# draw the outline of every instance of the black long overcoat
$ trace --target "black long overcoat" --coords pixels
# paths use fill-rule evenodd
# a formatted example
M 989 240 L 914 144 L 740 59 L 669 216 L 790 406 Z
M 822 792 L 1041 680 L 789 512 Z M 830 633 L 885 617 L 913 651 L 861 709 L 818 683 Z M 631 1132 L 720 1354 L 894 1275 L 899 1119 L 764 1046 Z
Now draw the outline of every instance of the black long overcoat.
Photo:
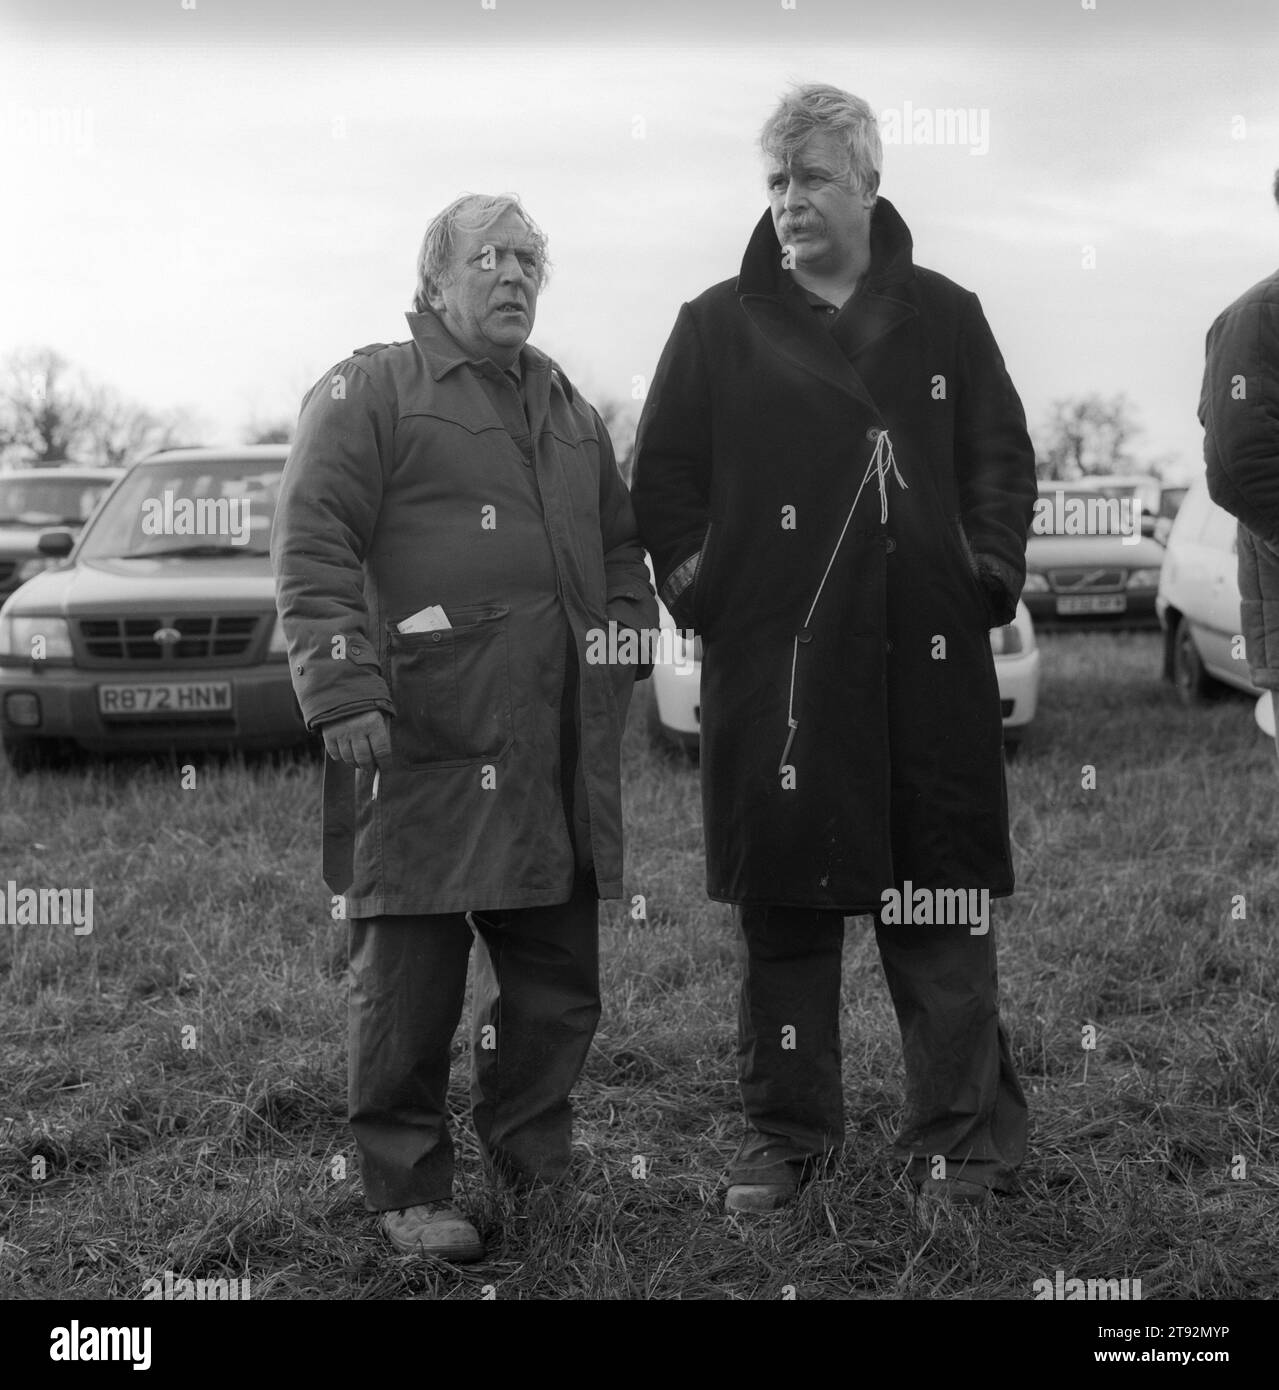
M 640 530 L 675 618 L 702 634 L 701 736 L 708 893 L 719 901 L 877 912 L 886 888 L 986 888 L 994 898 L 1013 891 L 999 697 L 988 629 L 1011 619 L 1025 577 L 1025 545 L 1036 496 L 1034 457 L 1021 404 L 975 294 L 913 263 L 911 234 L 891 203 L 881 197 L 871 220 L 871 268 L 831 329 L 819 318 L 785 269 L 769 214 L 755 228 L 738 275 L 683 305 L 649 391 L 638 435 L 633 499 Z

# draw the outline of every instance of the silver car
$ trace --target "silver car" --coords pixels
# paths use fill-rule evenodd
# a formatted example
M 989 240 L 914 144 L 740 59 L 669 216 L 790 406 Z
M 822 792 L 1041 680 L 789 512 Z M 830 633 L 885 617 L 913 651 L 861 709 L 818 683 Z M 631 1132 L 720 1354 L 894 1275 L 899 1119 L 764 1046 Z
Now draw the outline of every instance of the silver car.
M 36 546 L 43 531 L 58 528 L 77 533 L 91 515 L 103 495 L 125 470 L 117 468 L 94 468 L 55 466 L 0 472 L 0 602 L 22 584 L 58 561 L 40 553 Z

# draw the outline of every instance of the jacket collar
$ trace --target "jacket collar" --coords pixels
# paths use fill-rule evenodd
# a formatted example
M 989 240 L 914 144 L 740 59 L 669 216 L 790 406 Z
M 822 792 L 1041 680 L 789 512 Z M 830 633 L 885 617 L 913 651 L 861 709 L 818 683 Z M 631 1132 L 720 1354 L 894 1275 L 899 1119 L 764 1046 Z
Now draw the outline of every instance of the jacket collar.
M 870 233 L 871 265 L 863 280 L 862 289 L 878 289 L 914 279 L 913 239 L 907 225 L 890 201 L 880 196 L 877 200 L 872 216 Z M 736 286 L 737 294 L 782 294 L 794 282 L 781 265 L 780 249 L 770 212 L 766 210 L 755 227 L 745 252 Z
M 405 316 L 414 342 L 421 353 L 434 380 L 438 382 L 451 371 L 464 364 L 481 360 L 473 357 L 455 340 L 433 309 L 419 312 L 410 310 Z M 558 382 L 569 400 L 573 399 L 574 391 L 570 381 L 551 358 L 526 341 L 519 354 L 520 369 L 530 390 L 536 391 L 542 384 L 538 377 L 548 374 L 552 382 Z
M 813 321 L 813 312 L 783 264 L 770 211 L 765 211 L 750 238 L 735 287 L 743 309 L 776 351 L 796 365 L 872 409 L 878 410 L 855 366 L 854 359 L 895 328 L 918 314 L 911 235 L 904 221 L 886 198 L 877 200 L 871 223 L 871 265 L 846 312 L 841 312 L 830 329 Z

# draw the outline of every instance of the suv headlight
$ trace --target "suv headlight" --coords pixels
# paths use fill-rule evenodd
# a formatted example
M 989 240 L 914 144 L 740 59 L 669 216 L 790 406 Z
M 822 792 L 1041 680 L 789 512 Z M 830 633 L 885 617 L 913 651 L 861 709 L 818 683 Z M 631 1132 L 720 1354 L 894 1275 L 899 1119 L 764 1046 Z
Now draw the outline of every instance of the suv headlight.
M 1035 572 L 1027 572 L 1024 587 L 1024 592 L 1035 593 L 1048 592 L 1050 587 L 1046 575 Z
M 990 637 L 993 655 L 998 656 L 1014 655 L 1021 652 L 1024 647 L 1021 633 L 1014 623 L 990 630 Z
M 1144 588 L 1157 589 L 1161 572 L 1159 568 L 1144 568 L 1130 571 L 1127 580 L 1127 588 Z
M 16 614 L 0 614 L 0 656 L 19 661 L 71 660 L 73 656 L 69 625 L 66 619 L 52 616 L 24 616 Z

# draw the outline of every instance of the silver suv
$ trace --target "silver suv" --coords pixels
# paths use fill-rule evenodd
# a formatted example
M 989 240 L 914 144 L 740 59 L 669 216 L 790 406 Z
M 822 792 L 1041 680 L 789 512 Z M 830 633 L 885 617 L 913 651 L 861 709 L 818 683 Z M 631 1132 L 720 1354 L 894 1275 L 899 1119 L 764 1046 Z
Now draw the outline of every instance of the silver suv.
M 36 545 L 42 532 L 55 528 L 79 532 L 106 491 L 125 470 L 116 468 L 55 467 L 13 470 L 0 473 L 0 602 L 34 575 L 55 564 L 56 560 L 40 553 Z

